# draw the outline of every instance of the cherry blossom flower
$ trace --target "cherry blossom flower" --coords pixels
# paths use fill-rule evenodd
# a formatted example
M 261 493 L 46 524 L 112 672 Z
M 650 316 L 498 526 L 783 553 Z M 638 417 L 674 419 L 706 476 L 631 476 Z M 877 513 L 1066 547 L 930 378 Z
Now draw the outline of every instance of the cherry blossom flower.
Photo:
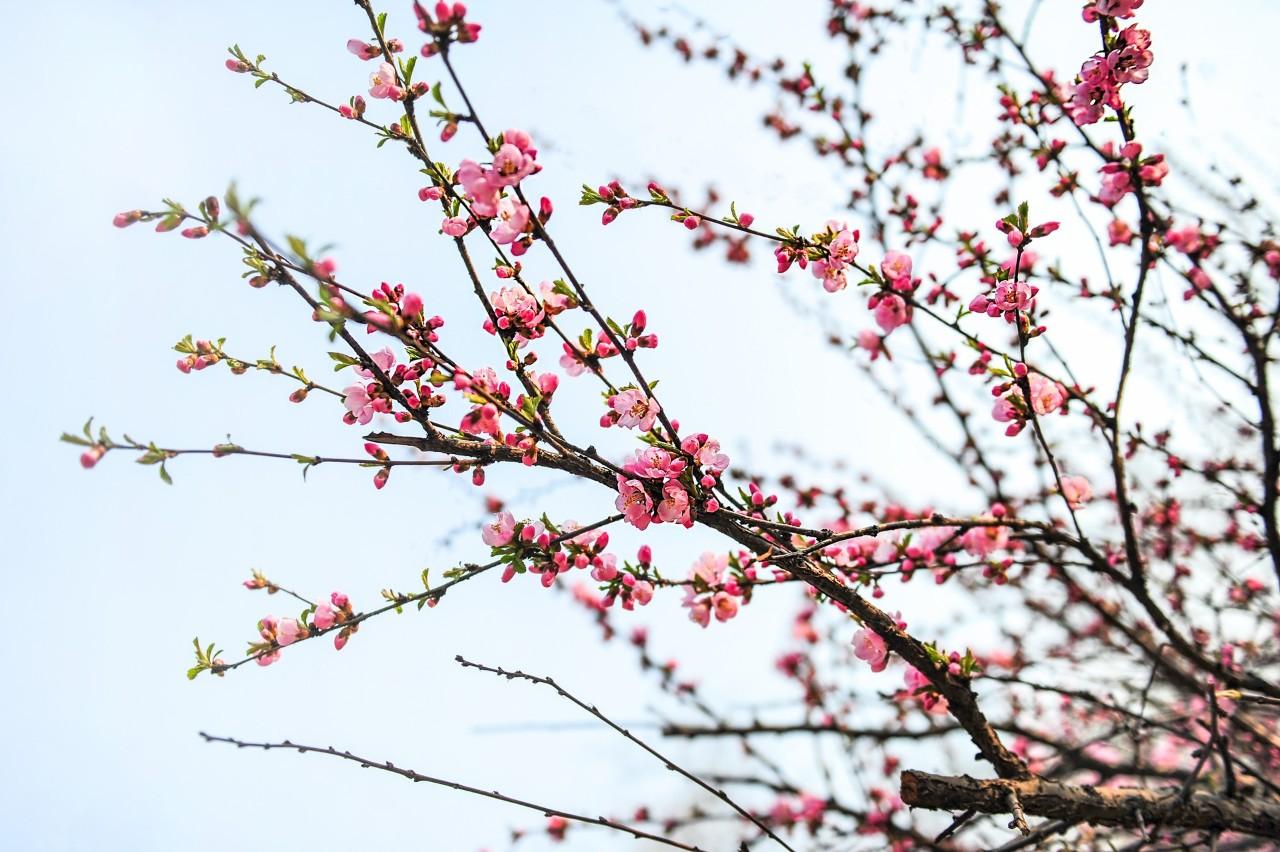
M 524 234 L 529 223 L 529 210 L 526 206 L 510 196 L 505 196 L 497 203 L 494 214 L 496 223 L 491 233 L 493 240 L 499 244 L 509 244 Z
M 375 71 L 371 74 L 369 92 L 370 96 L 377 99 L 401 100 L 406 92 L 398 85 L 395 69 L 388 62 L 382 62 Z
M 857 658 L 867 662 L 873 672 L 881 672 L 888 666 L 888 649 L 882 637 L 878 633 L 865 627 L 854 632 L 853 640 L 854 652 Z
M 909 307 L 903 298 L 895 294 L 877 294 L 878 300 L 874 308 L 873 314 L 877 324 L 887 334 L 910 321 L 911 312 Z
M 652 500 L 648 494 L 642 482 L 638 480 L 625 478 L 619 475 L 617 479 L 619 494 L 615 501 L 615 507 L 623 514 L 626 521 L 637 528 L 643 530 L 648 527 L 652 519 Z
M 616 424 L 624 428 L 637 428 L 644 433 L 652 429 L 660 409 L 659 403 L 639 389 L 627 389 L 610 397 L 608 403 L 616 419 Z
M 1086 477 L 1076 475 L 1061 476 L 1061 487 L 1063 495 L 1073 509 L 1079 509 L 1093 498 L 1092 486 Z
M 497 547 L 509 544 L 515 536 L 515 519 L 511 512 L 503 511 L 482 527 L 481 537 L 484 543 L 492 547 Z

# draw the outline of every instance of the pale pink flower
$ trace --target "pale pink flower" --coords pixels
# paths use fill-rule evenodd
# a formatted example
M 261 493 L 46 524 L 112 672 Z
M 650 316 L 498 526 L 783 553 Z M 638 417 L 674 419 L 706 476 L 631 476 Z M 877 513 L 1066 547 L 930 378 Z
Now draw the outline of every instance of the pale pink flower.
M 376 401 L 368 392 L 365 386 L 361 384 L 355 384 L 344 389 L 344 405 L 352 417 L 363 426 L 371 422 L 377 410 Z
M 545 318 L 545 314 L 537 298 L 519 286 L 502 288 L 490 294 L 490 301 L 497 318 L 497 329 L 515 331 L 525 339 L 535 339 L 542 336 L 543 332 L 542 324 Z M 486 330 L 494 332 L 492 321 L 488 320 L 485 324 Z
M 630 473 L 646 478 L 665 479 L 677 477 L 684 471 L 686 464 L 684 460 L 659 447 L 646 447 L 636 452 L 633 458 L 623 464 L 623 469 Z
M 377 367 L 385 374 L 389 374 L 394 368 L 396 363 L 396 359 L 392 351 L 389 347 L 386 347 L 371 354 L 370 358 Z M 355 373 L 366 379 L 373 379 L 375 376 L 374 372 L 359 366 L 353 368 Z
M 931 683 L 926 676 L 910 665 L 905 673 L 904 678 L 908 691 L 921 702 L 927 712 L 940 715 L 947 712 L 948 706 L 946 699 L 934 692 L 924 692 L 918 695 L 914 694 L 917 690 L 930 687 Z
M 442 223 L 441 230 L 445 235 L 456 238 L 464 236 L 468 232 L 470 225 L 469 220 L 465 217 L 459 216 L 445 218 Z
M 663 487 L 663 497 L 657 508 L 657 513 L 660 519 L 668 522 L 679 523 L 686 527 L 691 527 L 693 522 L 691 516 L 689 504 L 689 496 L 683 485 L 675 480 L 669 480 Z
M 284 618 L 279 621 L 276 630 L 276 643 L 283 647 L 291 644 L 308 635 L 307 629 L 294 618 Z
M 348 51 L 363 60 L 368 61 L 376 58 L 381 55 L 381 50 L 377 45 L 368 43 L 359 39 L 349 39 L 346 45 Z
M 322 602 L 316 608 L 313 617 L 313 623 L 316 629 L 325 631 L 337 623 L 337 614 L 330 604 Z
M 738 613 L 739 607 L 739 600 L 726 592 L 721 591 L 712 596 L 711 607 L 717 620 L 721 622 L 725 622 L 731 619 Z
M 509 244 L 524 234 L 529 222 L 529 209 L 517 200 L 508 196 L 501 199 L 496 206 L 495 213 L 496 223 L 491 234 L 494 241 L 499 244 Z
M 718 440 L 708 439 L 694 455 L 696 460 L 705 470 L 718 474 L 723 472 L 729 466 L 730 460 L 728 456 L 720 451 L 720 444 Z
M 728 564 L 728 556 L 722 553 L 704 552 L 692 567 L 690 573 L 690 579 L 698 580 L 709 587 L 714 587 L 719 585 Z
M 462 186 L 471 203 L 472 212 L 479 217 L 492 217 L 496 215 L 500 188 L 489 180 L 486 170 L 472 160 L 466 159 L 461 162 L 454 179 Z
M 404 91 L 398 84 L 395 70 L 388 62 L 382 62 L 371 75 L 369 92 L 370 96 L 376 99 L 383 99 L 400 100 L 404 95 Z
M 483 542 L 491 547 L 503 546 L 511 542 L 515 534 L 515 520 L 511 512 L 503 511 L 482 527 L 481 535 Z
M 1009 541 L 1009 531 L 1007 527 L 1001 526 L 981 526 L 971 528 L 962 535 L 960 541 L 963 548 L 971 554 L 980 558 L 985 558 L 997 550 L 1005 548 Z
M 855 632 L 852 640 L 855 656 L 868 663 L 873 672 L 883 671 L 888 665 L 888 649 L 882 637 L 877 633 L 864 626 Z
M 527 154 L 514 144 L 505 141 L 494 155 L 492 172 L 489 180 L 497 186 L 510 186 L 518 183 L 534 171 L 535 165 L 533 157 Z
M 910 281 L 912 272 L 912 262 L 910 257 L 904 253 L 892 250 L 886 252 L 881 264 L 881 271 L 884 278 L 891 282 Z
M 883 294 L 874 310 L 874 317 L 876 322 L 886 334 L 909 321 L 911 312 L 902 297 L 895 294 Z
M 1067 394 L 1065 389 L 1061 384 L 1048 379 L 1037 373 L 1033 373 L 1028 377 L 1031 393 L 1031 405 L 1037 415 L 1047 415 L 1058 409 L 1067 400 Z
M 623 514 L 626 521 L 639 529 L 643 530 L 648 527 L 652 519 L 652 500 L 640 481 L 617 476 L 617 482 L 619 493 L 615 501 L 615 507 Z
M 1077 475 L 1069 475 L 1061 477 L 1061 487 L 1063 495 L 1073 509 L 1079 509 L 1093 498 L 1093 492 L 1090 482 L 1085 477 Z
M 648 432 L 653 426 L 660 409 L 659 403 L 640 390 L 630 389 L 611 396 L 608 403 L 617 416 L 617 425 L 626 428 L 638 428 L 643 432 Z

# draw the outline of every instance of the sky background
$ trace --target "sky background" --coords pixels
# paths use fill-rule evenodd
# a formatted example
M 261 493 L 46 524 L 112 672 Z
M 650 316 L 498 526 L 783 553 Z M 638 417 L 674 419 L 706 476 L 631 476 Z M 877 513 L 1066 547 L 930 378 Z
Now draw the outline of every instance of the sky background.
M 343 279 L 363 287 L 402 280 L 448 321 L 444 341 L 468 363 L 487 364 L 494 350 L 434 212 L 415 199 L 422 178 L 395 145 L 380 149 L 358 128 L 224 70 L 225 47 L 237 42 L 297 86 L 336 102 L 365 89 L 370 67 L 344 52 L 346 39 L 367 35 L 351 3 L 0 3 L 0 22 L 9 36 L 0 63 L 10 113 L 0 133 L 1 280 L 11 319 L 0 352 L 12 379 L 0 466 L 7 638 L 0 645 L 0 826 L 11 849 L 505 848 L 508 827 L 541 825 L 538 814 L 310 756 L 250 753 L 200 743 L 196 731 L 333 746 L 583 813 L 626 813 L 638 802 L 675 807 L 694 797 L 656 764 L 546 690 L 458 669 L 453 655 L 553 676 L 622 722 L 650 723 L 655 692 L 621 643 L 603 645 L 587 614 L 529 580 L 469 583 L 432 611 L 370 621 L 340 655 L 322 642 L 287 651 L 279 665 L 186 682 L 194 634 L 237 656 L 265 613 L 294 614 L 278 600 L 239 587 L 252 568 L 317 597 L 339 588 L 368 609 L 382 587 L 414 588 L 419 572 L 485 556 L 475 528 L 486 492 L 509 498 L 515 511 L 592 521 L 613 510 L 603 491 L 527 471 L 493 472 L 483 491 L 452 475 L 397 471 L 385 491 L 373 490 L 369 470 L 319 467 L 304 484 L 292 462 L 180 458 L 169 465 L 174 487 L 117 453 L 88 473 L 56 436 L 93 416 L 112 431 L 167 446 L 204 447 L 226 438 L 260 450 L 359 455 L 361 440 L 324 398 L 289 404 L 290 384 L 267 375 L 178 374 L 170 346 L 185 334 L 227 338 L 227 352 L 253 360 L 275 345 L 281 362 L 328 375 L 327 343 L 288 291 L 245 287 L 230 243 L 111 228 L 112 214 L 172 197 L 191 205 L 229 184 L 263 198 L 260 225 L 334 244 Z M 775 470 L 777 442 L 802 443 L 817 457 L 839 456 L 913 500 L 935 500 L 961 483 L 917 446 L 857 370 L 831 352 L 765 262 L 727 269 L 716 255 L 691 253 L 686 232 L 657 215 L 629 214 L 602 231 L 597 210 L 576 207 L 577 186 L 618 177 L 638 189 L 654 175 L 698 199 L 709 182 L 765 223 L 818 225 L 840 211 L 848 188 L 797 146 L 781 146 L 759 129 L 771 95 L 726 83 L 711 67 L 685 67 L 665 49 L 645 51 L 611 3 L 501 4 L 476 0 L 470 16 L 485 27 L 480 43 L 457 50 L 457 64 L 489 128 L 522 127 L 534 134 L 546 169 L 526 186 L 556 201 L 555 234 L 599 305 L 620 318 L 643 306 L 663 344 L 644 361 L 685 427 L 720 435 L 733 459 Z M 1157 73 L 1142 91 L 1143 119 L 1170 129 L 1160 142 L 1186 151 L 1219 148 L 1266 193 L 1274 193 L 1276 4 L 1237 0 L 1206 16 L 1203 3 L 1165 1 L 1142 11 L 1156 37 Z M 771 660 L 788 639 L 789 593 L 761 597 L 731 623 L 700 631 L 669 594 L 623 624 L 656 624 L 656 654 L 676 658 L 726 706 L 744 708 L 780 695 Z M 824 4 L 692 3 L 629 6 L 640 18 L 692 29 L 690 10 L 751 49 L 839 66 L 839 53 L 822 36 Z M 878 93 L 886 133 L 900 135 L 994 111 L 989 99 L 956 101 L 959 63 L 924 46 L 887 55 Z M 1037 43 L 1068 77 L 1097 37 L 1065 5 L 1042 11 Z M 661 530 L 651 540 L 674 574 L 716 542 L 708 533 Z M 963 623 L 925 588 L 888 601 L 916 612 L 913 623 Z M 725 765 L 737 750 L 729 743 L 670 747 L 692 769 Z M 594 388 L 569 382 L 563 404 L 588 426 L 599 414 Z M 637 848 L 631 841 L 583 830 L 565 849 Z M 745 370 L 724 367 L 766 337 L 783 345 Z M 390 32 L 419 45 L 407 3 L 391 6 Z M 1169 57 L 1186 58 L 1195 118 L 1177 109 L 1181 81 Z M 434 155 L 453 162 L 480 152 L 465 130 Z M 869 324 L 860 302 L 843 303 L 851 328 Z M 529 255 L 535 278 L 554 276 L 543 251 Z M 425 61 L 417 76 L 434 82 L 443 68 Z M 629 556 L 639 539 L 621 533 L 617 550 Z M 983 138 L 943 139 L 956 151 Z

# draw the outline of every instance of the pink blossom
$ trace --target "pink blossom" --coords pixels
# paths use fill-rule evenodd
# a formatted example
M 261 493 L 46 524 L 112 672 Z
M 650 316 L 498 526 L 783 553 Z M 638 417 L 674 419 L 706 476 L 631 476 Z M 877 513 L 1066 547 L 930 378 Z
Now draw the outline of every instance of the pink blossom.
M 464 236 L 470 230 L 470 222 L 466 217 L 458 216 L 445 218 L 442 223 L 441 229 L 443 233 L 450 237 L 457 238 Z
M 712 596 L 711 607 L 717 620 L 721 622 L 725 622 L 731 619 L 738 613 L 739 607 L 739 600 L 726 592 L 721 591 Z
M 508 196 L 501 199 L 496 206 L 495 215 L 497 222 L 492 231 L 491 235 L 494 241 L 499 244 L 509 244 L 524 234 L 529 222 L 529 209 L 517 200 Z
M 377 411 L 376 401 L 369 393 L 363 384 L 354 384 L 344 389 L 344 405 L 351 417 L 362 425 L 366 425 L 372 421 L 374 415 Z
M 885 279 L 891 282 L 895 282 L 904 280 L 909 281 L 912 273 L 912 262 L 909 256 L 901 252 L 891 250 L 886 253 L 881 263 L 881 272 Z
M 1133 17 L 1137 8 L 1141 7 L 1145 0 L 1094 0 L 1084 7 L 1082 14 L 1084 21 L 1090 23 L 1096 22 L 1100 17 L 1107 17 L 1127 19 Z
M 346 45 L 348 51 L 362 60 L 367 61 L 377 58 L 381 55 L 381 49 L 375 44 L 371 44 L 358 39 L 349 39 Z
M 313 623 L 316 629 L 325 631 L 337 623 L 337 614 L 330 604 L 322 602 L 316 608 L 313 617 Z
M 633 458 L 623 464 L 623 469 L 632 474 L 647 478 L 660 479 L 667 479 L 677 477 L 684 471 L 686 464 L 684 460 L 659 447 L 647 447 L 636 452 Z
M 719 585 L 728 564 L 728 556 L 722 553 L 708 552 L 703 553 L 692 567 L 690 571 L 690 579 L 698 581 L 708 587 L 715 587 Z
M 707 470 L 716 474 L 722 473 L 729 466 L 730 460 L 728 456 L 720 451 L 720 442 L 714 439 L 708 439 L 703 443 L 701 448 L 694 455 L 698 464 Z
M 386 347 L 371 354 L 370 358 L 377 367 L 385 374 L 389 374 L 393 371 L 396 361 L 395 355 L 389 347 Z M 353 368 L 355 373 L 360 376 L 367 379 L 372 379 L 376 377 L 373 371 L 358 366 Z
M 961 537 L 960 541 L 963 548 L 972 555 L 981 558 L 985 558 L 997 550 L 1005 548 L 1009 541 L 1009 531 L 1007 527 L 994 525 L 974 527 L 966 531 Z
M 617 479 L 619 494 L 615 501 L 615 507 L 623 514 L 626 521 L 639 529 L 643 530 L 648 527 L 652 519 L 652 501 L 644 487 L 643 483 L 638 480 L 625 478 L 619 475 Z
M 907 689 L 919 700 L 927 712 L 940 715 L 947 712 L 948 706 L 946 699 L 931 690 L 931 683 L 926 676 L 913 667 L 908 667 L 904 677 Z M 926 690 L 930 690 L 915 694 L 919 690 Z
M 283 647 L 291 644 L 300 639 L 305 638 L 308 634 L 307 628 L 294 618 L 284 618 L 279 621 L 276 630 L 276 643 Z
M 519 286 L 502 288 L 490 294 L 490 301 L 497 318 L 496 328 L 505 331 L 514 331 L 524 340 L 540 338 L 544 331 L 542 324 L 545 319 L 545 313 L 537 298 Z M 491 319 L 485 322 L 485 330 L 496 333 Z
M 1093 496 L 1091 484 L 1085 477 L 1077 475 L 1068 475 L 1061 478 L 1061 489 L 1071 508 L 1078 509 L 1091 500 Z
M 1061 384 L 1048 379 L 1039 373 L 1031 373 L 1028 379 L 1031 392 L 1031 405 L 1037 415 L 1047 415 L 1058 409 L 1066 401 L 1067 395 L 1066 390 Z
M 455 176 L 458 184 L 462 186 L 466 195 L 471 202 L 471 209 L 476 216 L 489 218 L 496 215 L 500 188 L 489 180 L 486 170 L 473 161 L 467 159 L 462 161 Z
M 693 523 L 691 516 L 689 504 L 689 496 L 683 485 L 679 481 L 669 480 L 663 487 L 662 492 L 663 496 L 657 507 L 657 513 L 660 519 L 668 522 L 679 523 L 686 527 L 691 527 Z
M 853 640 L 854 652 L 857 658 L 866 661 L 873 672 L 883 671 L 888 665 L 888 649 L 882 637 L 878 633 L 865 627 L 854 632 Z
M 382 62 L 371 75 L 369 92 L 370 96 L 376 99 L 382 99 L 401 100 L 404 95 L 404 91 L 398 84 L 395 70 L 388 62 Z
M 870 353 L 871 359 L 874 361 L 884 351 L 883 340 L 881 336 L 873 330 L 869 329 L 864 329 L 857 334 L 856 339 L 858 347 Z
M 874 317 L 876 322 L 887 335 L 898 327 L 907 323 L 910 318 L 910 311 L 903 298 L 895 294 L 883 294 L 874 309 Z
M 515 534 L 515 519 L 511 512 L 503 511 L 482 527 L 481 535 L 483 542 L 491 547 L 504 546 L 511 542 Z
M 609 404 L 617 418 L 617 425 L 626 428 L 638 428 L 644 433 L 652 429 L 660 408 L 659 403 L 639 389 L 628 389 L 609 398 Z
M 514 144 L 507 142 L 502 145 L 494 155 L 492 172 L 489 179 L 493 184 L 500 186 L 510 186 L 518 183 L 535 170 L 534 158 L 527 154 Z

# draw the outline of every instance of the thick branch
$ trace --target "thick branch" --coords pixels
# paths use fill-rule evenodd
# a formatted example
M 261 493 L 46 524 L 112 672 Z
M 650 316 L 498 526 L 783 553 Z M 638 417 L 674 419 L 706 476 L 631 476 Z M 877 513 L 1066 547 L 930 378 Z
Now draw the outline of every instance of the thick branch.
M 1010 814 L 1009 800 L 1016 798 L 1025 814 L 1075 822 L 1131 827 L 1158 823 L 1165 826 L 1211 830 L 1231 830 L 1280 840 L 1280 802 L 1255 798 L 1231 798 L 1204 793 L 1192 793 L 1184 798 L 1176 787 L 1163 790 L 1115 787 L 1071 786 L 1040 779 L 1012 780 L 979 780 L 964 776 L 942 776 L 909 770 L 902 773 L 901 798 L 908 806 L 939 810 L 975 810 L 993 814 Z

